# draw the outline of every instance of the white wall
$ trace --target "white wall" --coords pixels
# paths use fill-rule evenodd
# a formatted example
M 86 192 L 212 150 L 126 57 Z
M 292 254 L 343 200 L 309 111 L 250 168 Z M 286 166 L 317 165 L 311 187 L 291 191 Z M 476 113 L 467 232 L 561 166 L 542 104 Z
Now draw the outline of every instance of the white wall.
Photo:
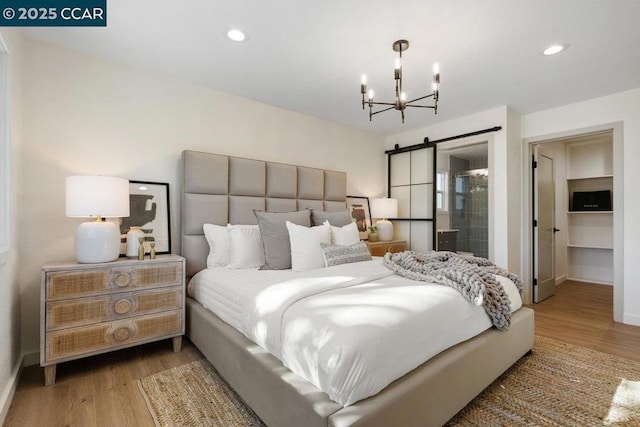
M 425 137 L 434 140 L 499 126 L 503 129 L 499 131 L 467 138 L 462 141 L 469 143 L 488 141 L 490 180 L 489 204 L 494 207 L 489 215 L 489 258 L 497 264 L 517 274 L 521 275 L 521 184 L 520 175 L 521 149 L 519 116 L 508 107 L 501 107 L 495 109 L 403 133 L 389 136 L 385 140 L 385 149 L 392 149 L 396 143 L 402 147 L 422 143 Z
M 640 282 L 636 279 L 640 273 L 640 247 L 637 243 L 640 239 L 640 224 L 637 220 L 640 204 L 635 187 L 640 180 L 640 169 L 637 165 L 640 154 L 640 88 L 587 101 L 527 115 L 522 117 L 522 137 L 529 139 L 543 139 L 548 135 L 580 133 L 583 129 L 614 127 L 614 170 L 622 171 L 622 180 L 614 178 L 614 194 L 626 194 L 623 200 L 615 198 L 614 220 L 623 222 L 623 229 L 614 231 L 614 272 L 616 283 L 620 280 L 623 285 L 623 292 L 613 292 L 617 303 L 623 306 L 621 319 L 626 323 L 640 325 Z M 621 122 L 621 139 L 615 126 Z M 621 212 L 618 208 L 618 201 L 623 205 Z M 623 248 L 624 256 L 620 256 L 619 248 Z M 623 193 L 623 186 L 628 192 Z
M 20 334 L 21 330 L 20 293 L 18 278 L 18 255 L 17 246 L 19 242 L 19 237 L 17 226 L 18 210 L 16 186 L 19 181 L 19 154 L 21 142 L 21 97 L 20 86 L 21 70 L 20 57 L 22 48 L 20 35 L 14 29 L 2 28 L 0 33 L 9 50 L 9 68 L 10 86 L 8 91 L 9 97 L 9 111 L 11 115 L 9 146 L 8 156 L 10 165 L 9 174 L 9 252 L 4 264 L 0 266 L 0 350 L 0 406 L 0 425 L 3 422 L 17 384 L 17 380 L 20 364 L 22 359 Z M 3 164 L 0 173 L 5 173 Z
M 47 262 L 74 259 L 73 238 L 79 220 L 64 217 L 64 178 L 73 174 L 99 174 L 170 183 L 173 251 L 179 252 L 179 220 L 180 216 L 179 159 L 182 150 L 189 149 L 339 170 L 348 172 L 348 195 L 374 196 L 384 192 L 386 178 L 382 138 L 371 133 L 288 111 L 180 81 L 172 78 L 141 71 L 25 38 L 24 95 L 24 135 L 23 172 L 21 176 L 20 246 L 23 325 L 23 349 L 27 352 L 38 351 L 40 267 Z

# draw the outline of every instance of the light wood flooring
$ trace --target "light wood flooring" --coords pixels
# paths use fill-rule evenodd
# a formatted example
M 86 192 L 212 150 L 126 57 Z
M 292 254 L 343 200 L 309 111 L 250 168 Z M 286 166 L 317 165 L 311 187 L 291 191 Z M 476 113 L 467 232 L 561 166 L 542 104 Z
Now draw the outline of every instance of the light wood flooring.
M 185 338 L 182 352 L 172 353 L 171 340 L 163 341 L 61 364 L 58 369 L 56 385 L 43 387 L 43 369 L 37 366 L 25 367 L 4 426 L 153 426 L 152 419 L 141 396 L 136 383 L 137 379 L 199 359 L 204 356 Z M 612 322 L 612 287 L 603 285 L 596 285 L 567 281 L 560 285 L 555 296 L 533 306 L 536 317 L 536 334 L 631 359 L 640 361 L 640 328 Z
M 535 310 L 535 331 L 538 335 L 638 361 L 640 361 L 640 327 L 622 324 L 613 321 L 613 286 L 592 284 L 573 281 L 566 281 L 557 286 L 557 294 L 531 307 Z

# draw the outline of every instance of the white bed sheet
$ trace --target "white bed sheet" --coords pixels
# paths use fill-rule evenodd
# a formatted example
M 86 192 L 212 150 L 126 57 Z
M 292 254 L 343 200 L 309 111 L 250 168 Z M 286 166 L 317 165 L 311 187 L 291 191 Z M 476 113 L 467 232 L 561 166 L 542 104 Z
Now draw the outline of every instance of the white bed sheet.
M 491 322 L 481 306 L 470 304 L 455 290 L 446 286 L 413 281 L 394 274 L 383 265 L 381 258 L 366 262 L 343 265 L 306 272 L 214 269 L 207 269 L 197 274 L 189 285 L 189 295 L 282 361 L 284 365 L 322 390 L 333 400 L 345 406 L 376 394 L 390 383 L 444 350 L 476 335 L 491 327 Z M 512 312 L 521 307 L 521 300 L 515 285 L 508 279 L 497 276 L 504 285 L 511 302 Z

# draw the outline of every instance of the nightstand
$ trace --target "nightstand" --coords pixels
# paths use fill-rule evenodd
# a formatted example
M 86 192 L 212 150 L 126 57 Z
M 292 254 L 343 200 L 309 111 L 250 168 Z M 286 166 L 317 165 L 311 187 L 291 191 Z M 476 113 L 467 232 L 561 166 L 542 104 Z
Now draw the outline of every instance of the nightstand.
M 390 252 L 394 253 L 403 251 L 407 250 L 407 242 L 399 240 L 390 241 L 366 242 L 369 250 L 372 256 L 385 256 L 386 252 Z
M 180 352 L 185 328 L 185 259 L 176 255 L 160 255 L 155 259 L 135 260 L 122 258 L 114 262 L 95 264 L 62 263 L 45 265 L 42 269 L 41 306 L 40 364 L 45 368 L 45 385 L 55 384 L 56 364 L 110 351 L 168 338 L 173 338 L 173 351 Z

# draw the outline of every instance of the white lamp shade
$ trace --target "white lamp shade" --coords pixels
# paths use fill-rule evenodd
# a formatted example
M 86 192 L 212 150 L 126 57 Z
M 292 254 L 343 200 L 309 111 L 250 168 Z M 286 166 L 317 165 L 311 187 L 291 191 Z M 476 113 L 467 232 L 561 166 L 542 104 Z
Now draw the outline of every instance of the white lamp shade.
M 379 218 L 383 219 L 392 218 L 396 218 L 398 214 L 398 202 L 396 199 L 386 198 L 382 198 L 380 199 L 372 199 L 371 204 L 371 214 L 372 218 Z
M 113 177 L 86 175 L 81 176 L 70 176 L 66 178 L 66 216 L 71 217 L 127 217 L 130 215 L 129 204 L 129 181 L 125 179 Z
M 75 243 L 76 259 L 81 263 L 98 263 L 114 261 L 119 257 L 121 236 L 119 227 L 114 222 L 102 222 L 99 217 L 126 217 L 130 216 L 129 201 L 129 183 L 127 179 L 101 176 L 71 176 L 66 178 L 66 217 L 98 217 L 98 221 L 81 223 L 76 232 Z

